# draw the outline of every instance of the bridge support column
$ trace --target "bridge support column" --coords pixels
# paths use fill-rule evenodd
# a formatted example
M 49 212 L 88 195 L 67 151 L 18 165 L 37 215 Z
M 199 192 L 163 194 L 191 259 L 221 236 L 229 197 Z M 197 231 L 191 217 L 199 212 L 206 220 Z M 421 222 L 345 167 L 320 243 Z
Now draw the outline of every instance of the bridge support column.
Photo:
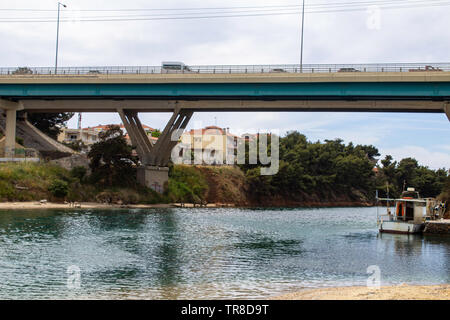
M 139 119 L 136 111 L 119 109 L 118 111 L 132 142 L 136 147 L 141 164 L 137 171 L 137 179 L 139 183 L 155 190 L 156 192 L 163 193 L 168 183 L 168 164 L 170 160 L 171 152 L 177 143 L 194 112 L 187 110 L 181 110 L 177 107 L 159 138 L 157 142 L 153 145 L 145 132 Z
M 176 109 L 173 114 L 154 147 L 156 148 L 153 153 L 152 162 L 153 163 L 158 166 L 167 166 L 170 160 L 171 152 L 173 148 L 177 145 L 182 134 L 193 114 L 193 111 Z
M 0 108 L 6 111 L 6 116 L 5 137 L 4 156 L 7 158 L 14 158 L 15 154 L 16 136 L 16 123 L 17 111 L 22 110 L 23 108 L 22 104 L 17 102 L 13 102 L 5 100 L 0 100 Z
M 132 143 L 136 148 L 141 163 L 148 163 L 150 155 L 153 149 L 153 146 L 141 124 L 136 111 L 127 110 L 119 109 L 118 112 L 130 138 Z

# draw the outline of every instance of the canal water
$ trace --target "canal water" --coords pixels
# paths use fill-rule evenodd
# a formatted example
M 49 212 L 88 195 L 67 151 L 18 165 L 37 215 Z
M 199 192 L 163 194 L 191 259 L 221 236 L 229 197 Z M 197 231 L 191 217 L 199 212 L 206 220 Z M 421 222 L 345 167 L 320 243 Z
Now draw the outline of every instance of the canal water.
M 366 285 L 368 276 L 367 268 L 374 265 L 380 268 L 381 285 L 398 284 L 431 284 L 450 283 L 450 237 L 439 237 L 378 234 L 376 226 L 376 208 L 260 209 L 178 209 L 117 210 L 84 210 L 0 211 L 0 299 L 96 298 L 195 299 L 239 298 L 246 299 L 266 298 L 306 288 L 337 286 Z

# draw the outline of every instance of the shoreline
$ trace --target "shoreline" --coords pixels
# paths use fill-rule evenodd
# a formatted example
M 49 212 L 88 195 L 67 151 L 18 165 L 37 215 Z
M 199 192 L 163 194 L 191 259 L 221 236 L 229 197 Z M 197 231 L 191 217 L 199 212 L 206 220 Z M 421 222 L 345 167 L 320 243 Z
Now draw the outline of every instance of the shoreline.
M 371 288 L 364 286 L 339 287 L 306 289 L 269 298 L 272 300 L 450 300 L 450 284 L 432 285 L 409 285 L 403 284 L 401 285 L 384 286 L 379 288 Z
M 274 206 L 266 206 L 262 204 L 256 205 L 238 205 L 231 203 L 211 203 L 203 205 L 188 203 L 183 204 L 179 203 L 144 204 L 111 204 L 92 202 L 56 203 L 58 202 L 38 201 L 30 201 L 22 202 L 18 201 L 16 202 L 0 202 L 0 210 L 26 210 L 57 209 L 139 209 L 162 208 L 274 208 L 278 207 L 287 208 L 318 208 L 341 207 L 369 207 L 369 205 L 360 203 L 350 203 L 346 202 L 340 203 L 315 203 L 307 202 L 302 204 L 298 203 L 296 206 L 292 205 Z
M 31 210 L 54 209 L 136 209 L 159 208 L 173 208 L 176 206 L 172 204 L 133 204 L 135 205 L 106 204 L 91 202 L 82 202 L 73 204 L 65 203 L 60 203 L 48 202 L 42 203 L 39 201 L 32 201 L 30 202 L 0 202 L 0 210 Z

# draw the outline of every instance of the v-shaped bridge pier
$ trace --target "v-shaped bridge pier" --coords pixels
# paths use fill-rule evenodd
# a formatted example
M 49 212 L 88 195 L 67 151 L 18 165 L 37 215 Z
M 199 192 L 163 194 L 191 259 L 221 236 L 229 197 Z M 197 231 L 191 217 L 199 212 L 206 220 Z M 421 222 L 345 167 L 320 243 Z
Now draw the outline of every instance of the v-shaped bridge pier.
M 142 184 L 148 186 L 158 192 L 162 192 L 166 187 L 168 180 L 168 165 L 172 150 L 176 145 L 193 114 L 193 111 L 183 110 L 176 107 L 169 121 L 155 144 L 152 143 L 145 132 L 136 110 L 130 110 L 118 109 L 118 112 L 134 146 L 135 146 L 142 166 L 138 168 L 138 181 Z

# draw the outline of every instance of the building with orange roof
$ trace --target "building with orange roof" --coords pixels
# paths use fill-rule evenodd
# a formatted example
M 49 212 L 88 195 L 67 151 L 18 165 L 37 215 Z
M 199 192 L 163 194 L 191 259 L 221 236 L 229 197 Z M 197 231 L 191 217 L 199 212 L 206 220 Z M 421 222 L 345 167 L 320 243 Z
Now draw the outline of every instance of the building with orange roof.
M 128 143 L 131 145 L 131 141 L 127 132 L 123 124 L 113 124 L 103 125 L 99 124 L 99 125 L 92 127 L 77 129 L 68 128 L 64 127 L 61 131 L 57 138 L 58 141 L 62 143 L 72 143 L 80 140 L 88 147 L 95 143 L 99 141 L 99 133 L 107 130 L 110 125 L 115 125 L 120 127 L 124 133 Z M 144 130 L 148 135 L 150 140 L 154 143 L 158 139 L 151 136 L 151 135 L 156 129 L 146 125 L 142 125 Z

